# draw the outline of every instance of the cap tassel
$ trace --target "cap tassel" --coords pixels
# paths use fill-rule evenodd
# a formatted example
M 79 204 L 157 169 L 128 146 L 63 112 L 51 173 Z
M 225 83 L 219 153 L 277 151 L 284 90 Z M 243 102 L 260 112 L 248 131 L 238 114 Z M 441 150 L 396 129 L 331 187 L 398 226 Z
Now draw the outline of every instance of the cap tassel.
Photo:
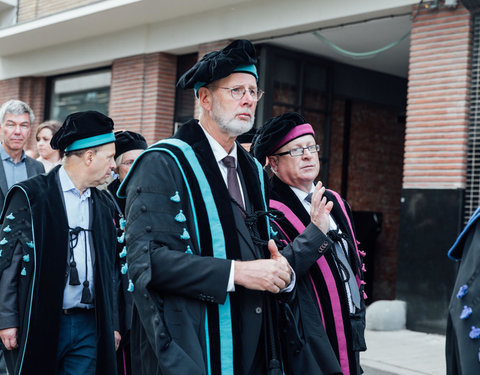
M 73 260 L 70 264 L 70 276 L 69 285 L 76 286 L 76 285 L 80 285 L 79 277 L 77 268 L 76 267 L 76 262 L 74 261 Z
M 89 281 L 87 280 L 86 279 L 83 283 L 83 287 L 81 300 L 80 302 L 84 304 L 91 304 L 92 302 L 92 297 L 89 288 Z

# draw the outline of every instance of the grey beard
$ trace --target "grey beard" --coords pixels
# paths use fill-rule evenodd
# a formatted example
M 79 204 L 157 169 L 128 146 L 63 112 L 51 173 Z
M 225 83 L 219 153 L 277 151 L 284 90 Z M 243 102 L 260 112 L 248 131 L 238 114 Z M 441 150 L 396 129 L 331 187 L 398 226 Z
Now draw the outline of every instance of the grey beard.
M 253 127 L 254 119 L 253 117 L 252 120 L 248 122 L 236 120 L 233 120 L 226 123 L 221 122 L 217 122 L 222 130 L 226 131 L 230 136 L 234 137 L 238 136 L 247 132 Z

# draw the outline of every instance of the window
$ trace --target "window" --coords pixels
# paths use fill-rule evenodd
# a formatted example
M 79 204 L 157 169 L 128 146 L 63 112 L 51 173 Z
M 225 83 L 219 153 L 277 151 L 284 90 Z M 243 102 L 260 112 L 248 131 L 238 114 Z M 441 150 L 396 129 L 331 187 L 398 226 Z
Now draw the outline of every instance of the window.
M 111 75 L 111 70 L 97 70 L 89 72 L 77 74 L 52 77 L 49 82 L 50 93 L 49 97 L 50 103 L 47 107 L 48 112 L 46 118 L 53 119 L 63 122 L 67 115 L 75 112 L 89 110 L 95 110 L 108 116 L 108 110 L 110 93 Z

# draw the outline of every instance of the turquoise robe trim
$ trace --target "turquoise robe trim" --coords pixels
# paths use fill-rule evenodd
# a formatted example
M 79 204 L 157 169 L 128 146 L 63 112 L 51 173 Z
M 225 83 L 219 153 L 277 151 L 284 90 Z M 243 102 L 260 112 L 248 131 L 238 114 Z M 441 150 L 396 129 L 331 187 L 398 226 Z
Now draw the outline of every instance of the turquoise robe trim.
M 477 220 L 480 216 L 480 207 L 478 207 L 472 215 L 469 220 L 466 226 L 461 233 L 457 238 L 454 244 L 452 245 L 447 254 L 449 258 L 455 261 L 461 261 L 461 256 L 460 258 L 454 255 L 455 250 L 456 248 L 460 243 L 466 235 L 472 226 Z
M 186 158 L 190 163 L 199 183 L 206 208 L 210 221 L 212 237 L 212 244 L 214 251 L 214 256 L 218 258 L 217 252 L 222 251 L 226 259 L 225 241 L 217 210 L 208 182 L 193 150 L 186 142 L 176 139 L 169 138 L 158 142 L 152 146 L 164 144 L 168 144 L 179 148 L 185 154 Z M 221 364 L 222 374 L 233 374 L 233 338 L 231 326 L 231 317 L 225 320 L 221 313 L 224 309 L 230 316 L 230 302 L 228 294 L 227 298 L 223 306 L 219 305 L 221 356 Z M 192 193 L 185 174 L 181 165 L 178 159 L 173 152 L 167 149 L 149 148 L 142 153 L 157 151 L 162 151 L 167 153 L 171 156 L 178 166 L 184 180 L 192 207 L 192 212 L 197 238 L 198 249 L 200 249 L 200 239 L 196 213 Z M 258 174 L 261 188 L 264 209 L 267 210 L 265 193 L 264 171 L 260 163 L 254 159 Z M 124 180 L 119 187 L 116 195 L 120 198 L 126 198 L 126 196 L 119 193 L 123 190 L 123 185 L 126 183 L 136 164 L 141 159 L 140 155 L 134 162 Z M 208 318 L 205 323 L 207 342 L 207 349 L 208 373 L 211 374 L 210 359 L 209 337 L 208 332 Z M 270 221 L 266 216 L 267 232 L 270 238 Z M 230 352 L 228 357 L 229 361 L 228 368 L 224 368 L 228 363 L 222 359 Z M 223 342 L 228 342 L 232 343 L 228 349 L 224 346 Z M 231 333 L 223 339 L 222 331 Z M 228 322 L 228 327 L 223 326 L 221 322 Z M 216 223 L 211 219 L 216 216 Z M 215 246 L 219 241 L 222 246 Z M 204 179 L 204 184 L 199 180 Z M 222 239 L 216 239 L 220 235 Z M 213 230 L 214 227 L 219 230 Z
M 262 199 L 265 211 L 268 211 L 265 194 L 264 193 L 265 191 L 264 172 L 263 168 L 256 158 L 255 160 L 254 158 L 255 165 L 256 165 L 259 178 L 262 196 Z M 269 239 L 271 238 L 272 233 L 270 225 L 270 221 L 267 215 L 265 219 L 266 219 L 267 231 Z
M 36 252 L 34 249 L 33 254 L 34 263 L 33 261 L 33 272 L 31 289 L 30 294 L 30 299 L 28 316 L 28 320 L 25 338 L 25 342 L 23 346 L 21 356 L 21 360 L 18 373 L 21 374 L 22 372 L 26 349 L 28 342 L 32 312 L 32 307 L 34 294 L 33 292 L 35 287 L 37 262 L 36 257 Z M 32 213 L 31 205 L 30 200 L 27 193 L 24 188 L 17 185 L 15 185 L 10 189 L 9 194 L 13 191 L 15 187 L 20 189 L 25 195 L 27 200 L 30 211 L 32 236 L 32 242 L 35 243 L 34 223 Z
M 225 241 L 223 231 L 218 212 L 210 186 L 202 168 L 192 148 L 186 142 L 176 139 L 167 139 L 157 143 L 156 145 L 167 144 L 174 146 L 183 152 L 187 160 L 191 166 L 199 185 L 207 212 L 211 230 L 213 254 L 214 258 L 227 259 Z M 231 314 L 230 301 L 228 293 L 224 305 L 218 305 L 219 313 L 220 350 L 221 368 L 222 374 L 233 374 L 233 336 Z M 208 370 L 211 374 L 208 326 L 208 319 L 205 320 L 207 341 L 206 345 L 207 349 L 207 357 L 209 366 Z M 181 170 L 190 196 L 191 194 L 189 185 L 178 159 L 175 157 L 177 164 Z M 197 233 L 197 242 L 200 249 L 198 226 L 195 222 Z M 156 150 L 165 151 L 172 155 L 171 150 L 160 149 Z M 193 206 L 193 199 L 190 199 L 192 207 L 192 212 L 196 212 Z

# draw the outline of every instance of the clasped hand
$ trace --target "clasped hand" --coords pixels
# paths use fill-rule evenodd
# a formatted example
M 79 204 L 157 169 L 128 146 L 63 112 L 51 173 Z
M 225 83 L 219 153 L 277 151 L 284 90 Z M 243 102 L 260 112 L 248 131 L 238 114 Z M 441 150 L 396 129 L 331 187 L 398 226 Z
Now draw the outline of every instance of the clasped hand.
M 291 269 L 287 260 L 280 253 L 274 241 L 270 240 L 268 243 L 268 248 L 270 252 L 270 259 L 262 259 L 251 261 L 235 261 L 235 273 L 234 280 L 236 285 L 241 285 L 248 289 L 267 291 L 274 293 L 278 293 L 283 289 L 289 285 L 291 278 Z

